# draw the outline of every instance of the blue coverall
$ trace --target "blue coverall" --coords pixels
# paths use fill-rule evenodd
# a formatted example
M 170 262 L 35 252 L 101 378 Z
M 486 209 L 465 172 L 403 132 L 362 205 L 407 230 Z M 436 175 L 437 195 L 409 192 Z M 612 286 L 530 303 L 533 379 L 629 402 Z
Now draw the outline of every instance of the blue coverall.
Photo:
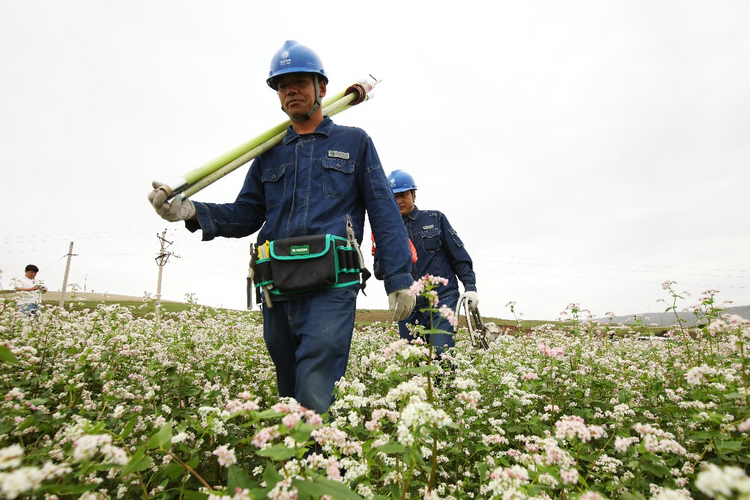
M 434 210 L 420 210 L 415 206 L 411 212 L 402 218 L 404 225 L 417 253 L 417 261 L 412 264 L 412 277 L 417 280 L 428 274 L 448 279 L 448 284 L 437 288 L 439 300 L 438 307 L 445 305 L 455 311 L 459 296 L 458 279 L 462 282 L 465 291 L 476 291 L 476 280 L 472 260 L 457 233 L 452 227 L 444 214 Z M 433 334 L 431 339 L 438 357 L 445 349 L 455 346 L 453 327 L 436 312 L 431 318 L 429 311 L 421 312 L 428 306 L 426 298 L 418 296 L 416 305 L 410 316 L 399 322 L 399 333 L 401 338 L 414 340 L 408 325 L 418 324 L 426 328 L 435 327 L 448 333 L 445 334 Z M 387 248 L 379 242 L 376 234 L 375 239 L 377 243 L 375 255 L 374 274 L 378 279 L 383 279 L 381 255 Z
M 381 255 L 387 293 L 410 287 L 412 283 L 407 235 L 379 158 L 371 139 L 362 129 L 336 125 L 326 116 L 313 133 L 302 136 L 289 127 L 282 143 L 256 158 L 249 169 L 242 189 L 234 202 L 223 204 L 194 202 L 197 220 L 185 223 L 190 231 L 202 229 L 204 241 L 219 237 L 245 237 L 258 231 L 258 243 L 296 236 L 330 234 L 346 237 L 346 214 L 351 217 L 357 241 L 362 242 L 365 210 L 375 236 L 389 249 Z M 280 397 L 293 397 L 302 405 L 323 415 L 332 404 L 334 384 L 344 375 L 348 360 L 354 323 L 359 285 L 273 297 L 273 307 L 263 306 L 265 342 L 275 365 Z

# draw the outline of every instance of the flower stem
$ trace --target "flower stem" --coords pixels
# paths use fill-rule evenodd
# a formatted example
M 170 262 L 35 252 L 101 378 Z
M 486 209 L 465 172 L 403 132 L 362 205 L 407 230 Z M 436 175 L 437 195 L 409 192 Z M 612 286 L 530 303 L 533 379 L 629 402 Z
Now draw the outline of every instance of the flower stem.
M 169 455 L 183 467 L 196 477 L 207 489 L 212 490 L 212 489 L 200 475 L 196 471 L 174 454 L 172 452 L 168 452 Z

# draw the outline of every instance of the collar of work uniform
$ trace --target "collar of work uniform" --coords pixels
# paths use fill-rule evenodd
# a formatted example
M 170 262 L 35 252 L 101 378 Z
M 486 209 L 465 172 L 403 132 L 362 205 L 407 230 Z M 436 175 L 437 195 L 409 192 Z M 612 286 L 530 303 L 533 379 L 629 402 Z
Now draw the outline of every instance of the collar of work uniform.
M 318 126 L 312 134 L 322 134 L 330 138 L 334 126 L 334 122 L 330 118 L 326 116 L 322 122 Z M 286 145 L 301 137 L 298 133 L 294 131 L 291 125 L 287 128 L 287 132 L 282 143 Z

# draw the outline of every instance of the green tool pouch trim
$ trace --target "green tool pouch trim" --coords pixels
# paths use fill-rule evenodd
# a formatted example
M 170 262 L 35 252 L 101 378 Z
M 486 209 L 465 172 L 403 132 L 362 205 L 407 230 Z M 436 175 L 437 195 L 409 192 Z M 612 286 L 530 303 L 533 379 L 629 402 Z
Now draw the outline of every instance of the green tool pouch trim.
M 268 258 L 260 259 L 255 261 L 254 285 L 278 295 L 327 288 L 334 288 L 358 284 L 360 280 L 360 268 L 358 254 L 356 248 L 348 245 L 348 239 L 333 235 L 332 234 L 296 237 L 277 240 L 270 242 Z

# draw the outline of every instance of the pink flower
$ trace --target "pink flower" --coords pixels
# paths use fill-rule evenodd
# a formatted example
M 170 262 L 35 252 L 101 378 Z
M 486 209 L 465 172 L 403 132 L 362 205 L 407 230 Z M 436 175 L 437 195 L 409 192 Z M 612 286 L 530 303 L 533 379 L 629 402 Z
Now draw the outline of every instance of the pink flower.
M 479 391 L 472 391 L 467 393 L 466 391 L 458 393 L 458 400 L 466 404 L 472 408 L 476 408 L 480 399 L 480 395 Z
M 432 285 L 445 286 L 449 283 L 448 279 L 441 277 L 437 276 L 433 276 L 428 274 L 423 278 L 426 280 Z
M 421 294 L 424 290 L 424 285 L 421 280 L 419 280 L 414 282 L 411 286 L 409 291 L 409 295 L 413 296 L 417 296 Z
M 229 444 L 223 445 L 214 450 L 212 454 L 218 457 L 218 461 L 220 465 L 224 467 L 228 467 L 237 462 L 236 458 L 235 451 L 229 448 Z
M 305 413 L 305 418 L 308 424 L 315 426 L 317 426 L 322 425 L 323 421 L 322 417 L 313 411 L 309 411 Z
M 267 444 L 271 440 L 279 436 L 280 434 L 276 425 L 271 427 L 266 427 L 256 434 L 252 441 L 252 444 L 259 448 L 261 448 Z
M 327 479 L 336 481 L 341 478 L 340 467 L 339 463 L 335 457 L 328 457 L 328 463 L 326 471 L 327 473 Z
M 24 393 L 23 393 L 17 388 L 13 388 L 12 390 L 8 392 L 5 396 L 5 400 L 7 401 L 11 401 L 15 399 L 22 400 L 24 397 Z
M 247 401 L 242 405 L 242 409 L 246 411 L 256 411 L 260 408 L 256 401 Z
M 564 354 L 564 348 L 553 348 L 549 347 L 542 343 L 538 347 L 539 352 L 552 358 L 554 358 Z
M 293 428 L 301 419 L 301 416 L 297 413 L 289 413 L 282 418 L 282 423 L 289 429 Z
M 667 290 L 671 288 L 676 282 L 671 280 L 668 280 L 662 283 L 662 288 L 665 290 Z
M 579 477 L 577 469 L 572 469 L 568 470 L 561 470 L 560 474 L 563 484 L 577 484 Z
M 455 315 L 454 311 L 445 305 L 440 307 L 439 311 L 442 317 L 446 319 L 450 324 L 454 328 L 456 328 L 458 324 L 458 319 Z

